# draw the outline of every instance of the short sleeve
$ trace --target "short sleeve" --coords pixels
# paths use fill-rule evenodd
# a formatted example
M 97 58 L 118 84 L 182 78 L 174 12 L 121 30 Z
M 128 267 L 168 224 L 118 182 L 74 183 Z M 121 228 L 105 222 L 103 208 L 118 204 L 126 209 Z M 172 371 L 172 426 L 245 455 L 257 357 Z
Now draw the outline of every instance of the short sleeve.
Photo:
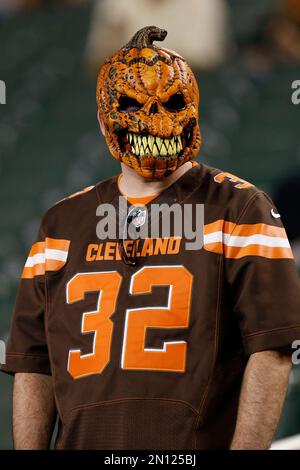
M 12 319 L 10 334 L 6 350 L 6 363 L 1 366 L 0 370 L 13 374 L 19 372 L 51 374 L 45 330 L 45 293 L 44 270 L 44 236 L 42 228 L 40 228 L 36 241 L 31 249 L 23 270 L 18 292 L 14 311 Z
M 259 351 L 291 346 L 293 341 L 300 338 L 300 283 L 293 255 L 280 215 L 271 200 L 266 194 L 258 192 L 241 214 L 240 218 L 233 226 L 231 233 L 227 235 L 225 254 L 225 265 L 227 281 L 229 284 L 234 312 L 238 315 L 241 332 L 246 353 L 251 354 Z

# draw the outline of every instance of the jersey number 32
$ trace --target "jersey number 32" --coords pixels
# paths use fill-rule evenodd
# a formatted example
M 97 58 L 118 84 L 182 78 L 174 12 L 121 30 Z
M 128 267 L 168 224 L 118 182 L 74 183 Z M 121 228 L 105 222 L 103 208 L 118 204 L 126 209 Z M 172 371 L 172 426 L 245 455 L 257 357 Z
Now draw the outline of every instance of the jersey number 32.
M 145 341 L 148 328 L 155 329 L 176 329 L 187 328 L 189 323 L 191 295 L 193 276 L 184 266 L 148 266 L 142 268 L 132 276 L 129 291 L 131 295 L 137 295 L 151 293 L 153 286 L 169 286 L 168 305 L 160 307 L 134 308 L 126 310 L 121 362 L 121 368 L 125 370 L 143 370 L 181 372 L 185 372 L 187 341 L 174 341 L 164 342 L 161 349 L 145 348 Z M 94 333 L 93 352 L 88 354 L 82 354 L 80 350 L 69 350 L 68 371 L 74 379 L 94 374 L 101 374 L 110 361 L 111 345 L 114 324 L 111 318 L 115 311 L 122 278 L 117 271 L 105 272 L 79 273 L 67 283 L 67 303 L 71 304 L 83 300 L 87 292 L 99 292 L 97 307 L 96 311 L 84 312 L 82 319 L 82 333 Z

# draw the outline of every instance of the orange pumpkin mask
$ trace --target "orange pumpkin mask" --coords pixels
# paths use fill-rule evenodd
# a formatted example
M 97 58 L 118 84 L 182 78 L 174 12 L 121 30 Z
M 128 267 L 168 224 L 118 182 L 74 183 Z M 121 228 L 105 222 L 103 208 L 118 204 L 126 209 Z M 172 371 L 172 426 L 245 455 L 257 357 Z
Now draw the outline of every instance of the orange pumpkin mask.
M 154 40 L 163 41 L 168 32 L 152 26 L 143 28 L 135 34 L 131 41 L 113 56 L 107 59 L 98 76 L 96 97 L 100 116 L 109 150 L 115 158 L 124 163 L 148 180 L 160 179 L 173 172 L 183 164 L 196 156 L 201 146 L 201 138 L 198 122 L 199 91 L 194 74 L 183 58 L 173 51 L 157 47 L 152 44 Z

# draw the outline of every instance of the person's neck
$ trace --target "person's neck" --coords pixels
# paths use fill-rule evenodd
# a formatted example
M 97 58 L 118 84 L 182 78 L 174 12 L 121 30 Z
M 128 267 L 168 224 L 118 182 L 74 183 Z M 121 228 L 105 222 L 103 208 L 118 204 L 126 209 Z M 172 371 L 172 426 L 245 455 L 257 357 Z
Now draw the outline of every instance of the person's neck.
M 153 181 L 146 181 L 143 177 L 139 175 L 131 168 L 122 163 L 122 172 L 121 177 L 119 180 L 119 186 L 120 190 L 125 196 L 135 198 L 140 197 L 144 197 L 149 196 L 160 193 L 166 189 L 174 183 L 184 174 L 193 167 L 191 162 L 186 162 L 174 172 L 161 180 Z

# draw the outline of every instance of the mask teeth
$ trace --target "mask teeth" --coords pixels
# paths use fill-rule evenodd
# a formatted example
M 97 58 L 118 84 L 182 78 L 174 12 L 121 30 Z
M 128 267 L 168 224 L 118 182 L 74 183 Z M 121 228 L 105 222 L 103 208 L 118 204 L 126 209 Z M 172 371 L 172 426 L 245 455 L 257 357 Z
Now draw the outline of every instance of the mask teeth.
M 182 139 L 180 135 L 165 139 L 157 136 L 147 135 L 142 135 L 128 132 L 126 135 L 127 140 L 131 146 L 131 150 L 133 154 L 138 156 L 151 155 L 155 157 L 162 156 L 160 157 L 174 156 L 178 155 L 182 151 L 183 147 L 182 143 Z

